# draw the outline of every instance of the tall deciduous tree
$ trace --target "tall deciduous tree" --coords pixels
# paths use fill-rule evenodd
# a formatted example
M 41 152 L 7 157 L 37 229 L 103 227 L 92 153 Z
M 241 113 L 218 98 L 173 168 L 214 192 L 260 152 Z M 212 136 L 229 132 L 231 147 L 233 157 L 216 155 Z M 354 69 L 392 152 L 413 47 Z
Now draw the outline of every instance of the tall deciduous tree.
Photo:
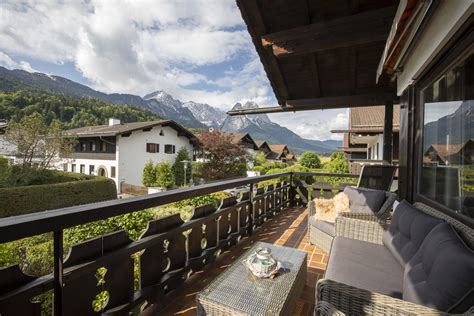
M 156 176 L 153 163 L 150 159 L 145 165 L 143 170 L 142 179 L 142 184 L 147 187 L 151 187 L 151 186 L 155 185 L 156 180 Z
M 214 131 L 210 132 L 205 132 L 197 135 L 200 142 L 200 145 L 205 161 L 204 165 L 202 167 L 202 173 L 210 180 L 216 180 L 234 177 L 245 174 L 246 169 L 247 153 L 244 147 L 234 143 L 232 135 L 225 134 L 218 131 Z
M 42 169 L 46 169 L 52 166 L 59 158 L 67 156 L 72 150 L 75 140 L 63 136 L 60 121 L 54 120 L 48 125 L 46 119 L 39 113 L 36 112 L 28 116 L 23 117 L 19 122 L 10 122 L 5 134 L 5 140 L 16 146 L 16 153 L 19 157 L 23 166 L 31 168 L 34 161 L 36 166 Z
M 186 148 L 185 147 L 181 147 L 177 154 L 177 155 L 174 166 L 173 165 L 174 177 L 176 185 L 180 186 L 186 183 L 189 183 L 191 178 L 192 170 L 192 166 L 190 163 L 186 163 L 186 180 L 184 173 L 185 163 L 182 161 L 190 161 L 190 157 L 188 152 Z

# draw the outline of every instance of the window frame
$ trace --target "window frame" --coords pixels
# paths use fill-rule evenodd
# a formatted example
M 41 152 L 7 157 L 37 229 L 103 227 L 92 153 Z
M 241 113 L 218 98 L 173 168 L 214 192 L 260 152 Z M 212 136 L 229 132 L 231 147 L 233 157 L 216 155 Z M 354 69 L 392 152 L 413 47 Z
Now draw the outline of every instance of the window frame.
M 95 173 L 95 165 L 89 165 L 89 175 L 94 175 Z
M 175 145 L 171 144 L 165 144 L 164 147 L 164 153 L 167 154 L 175 154 Z M 167 146 L 170 146 L 170 152 L 167 151 Z
M 159 153 L 159 145 L 160 144 L 156 143 L 147 142 L 146 145 L 146 152 L 149 153 Z M 154 146 L 154 151 L 151 151 L 151 147 Z
M 83 164 L 80 164 L 79 167 L 79 172 L 83 174 L 87 174 L 84 172 L 86 172 L 86 168 L 85 166 L 87 165 Z
M 422 159 L 423 155 L 423 138 L 424 116 L 425 107 L 423 100 L 423 90 L 442 77 L 448 71 L 470 56 L 474 48 L 474 32 L 470 31 L 464 33 L 460 31 L 458 36 L 450 41 L 445 47 L 435 60 L 431 63 L 413 86 L 414 92 L 414 127 L 413 160 L 413 185 L 411 188 L 414 202 L 421 202 L 442 212 L 474 228 L 474 218 L 471 218 L 448 207 L 419 193 L 421 173 L 423 163 Z

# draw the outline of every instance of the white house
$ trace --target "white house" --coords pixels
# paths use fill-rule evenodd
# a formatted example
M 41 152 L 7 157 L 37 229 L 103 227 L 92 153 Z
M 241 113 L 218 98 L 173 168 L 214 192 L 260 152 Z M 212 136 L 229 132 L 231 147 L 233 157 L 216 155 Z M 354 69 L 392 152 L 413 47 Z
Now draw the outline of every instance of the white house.
M 141 182 L 144 165 L 150 160 L 155 163 L 164 162 L 174 163 L 178 150 L 184 146 L 192 157 L 194 149 L 195 139 L 193 134 L 183 127 L 175 122 L 170 120 L 128 123 L 122 124 L 118 119 L 109 119 L 109 124 L 107 125 L 85 127 L 68 130 L 66 134 L 77 138 L 75 149 L 71 156 L 63 160 L 61 166 L 65 171 L 104 176 L 111 178 L 116 182 L 118 192 L 122 192 L 122 186 L 133 187 L 143 187 Z

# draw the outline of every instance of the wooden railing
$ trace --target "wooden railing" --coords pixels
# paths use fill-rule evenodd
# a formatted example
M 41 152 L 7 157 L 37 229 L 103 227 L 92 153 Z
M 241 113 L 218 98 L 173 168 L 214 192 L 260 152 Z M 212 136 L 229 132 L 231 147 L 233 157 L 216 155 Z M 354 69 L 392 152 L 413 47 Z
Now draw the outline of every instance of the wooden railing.
M 0 219 L 0 244 L 53 231 L 54 249 L 54 273 L 39 277 L 28 276 L 21 271 L 18 264 L 0 270 L 0 315 L 38 315 L 42 312 L 39 303 L 32 302 L 33 298 L 52 290 L 54 294 L 54 315 L 74 315 L 125 314 L 144 302 L 152 303 L 160 300 L 165 293 L 180 286 L 189 276 L 214 260 L 223 252 L 235 245 L 254 230 L 290 205 L 302 205 L 306 203 L 308 186 L 301 182 L 300 177 L 354 177 L 354 175 L 302 173 L 290 172 L 263 176 L 224 181 L 145 196 L 85 205 Z M 138 240 L 132 241 L 123 230 L 89 240 L 73 246 L 65 260 L 63 252 L 63 229 L 186 199 L 241 186 L 248 186 L 248 190 L 238 197 L 225 198 L 217 209 L 212 204 L 195 208 L 190 220 L 185 222 L 177 214 L 149 222 L 146 230 Z M 264 189 L 256 186 L 260 181 L 289 178 L 290 184 L 284 181 L 269 185 Z M 96 306 L 96 311 L 92 307 L 92 301 L 100 299 Z M 332 190 L 342 189 L 334 186 Z

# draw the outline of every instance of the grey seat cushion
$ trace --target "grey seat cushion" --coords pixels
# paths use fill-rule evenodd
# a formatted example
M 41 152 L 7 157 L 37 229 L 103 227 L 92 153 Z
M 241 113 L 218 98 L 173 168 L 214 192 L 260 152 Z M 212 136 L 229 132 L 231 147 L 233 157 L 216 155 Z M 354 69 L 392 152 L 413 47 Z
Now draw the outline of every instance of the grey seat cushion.
M 402 298 L 403 282 L 403 269 L 390 253 L 384 246 L 366 242 L 340 237 L 336 237 L 333 242 L 329 259 L 325 275 L 325 278 L 349 285 L 398 298 Z
M 461 239 L 450 224 L 444 223 L 435 227 L 427 236 L 418 251 L 408 263 L 404 272 L 404 278 L 403 299 L 409 301 L 447 312 L 462 313 L 474 305 L 474 251 L 467 246 Z
M 314 227 L 320 230 L 329 235 L 334 237 L 336 234 L 335 228 L 335 224 L 333 223 L 328 222 L 320 220 L 314 218 L 314 216 L 309 216 L 309 223 Z
M 413 256 L 417 252 L 423 241 L 430 231 L 437 225 L 444 222 L 443 220 L 428 215 L 417 209 L 407 202 L 405 201 L 401 201 L 395 210 L 390 224 L 382 239 L 383 243 L 403 267 Z
M 369 212 L 378 213 L 385 199 L 385 191 L 354 187 L 352 186 L 347 186 L 343 192 L 348 196 L 350 204 L 349 207 L 352 212 L 362 212 L 367 213 Z

